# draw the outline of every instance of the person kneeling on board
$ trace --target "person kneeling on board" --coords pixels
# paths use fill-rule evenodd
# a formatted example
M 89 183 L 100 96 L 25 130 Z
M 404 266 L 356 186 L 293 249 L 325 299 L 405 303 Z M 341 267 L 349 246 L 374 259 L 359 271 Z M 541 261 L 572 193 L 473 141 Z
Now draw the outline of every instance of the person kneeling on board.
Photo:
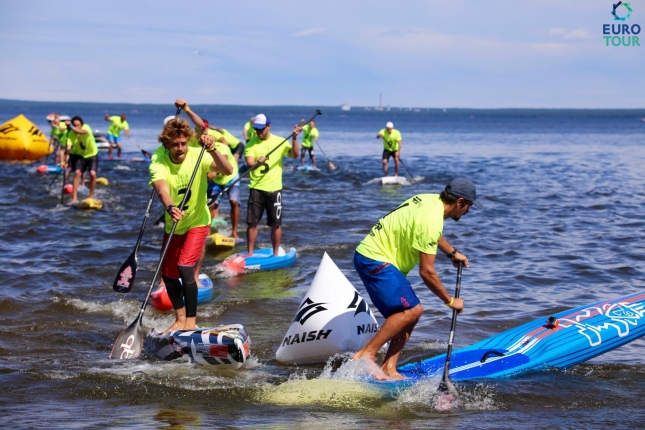
M 386 319 L 374 338 L 353 356 L 354 359 L 366 359 L 374 366 L 377 352 L 386 342 L 391 341 L 381 367 L 386 379 L 404 379 L 397 371 L 397 362 L 401 352 L 422 314 L 423 309 L 406 276 L 411 269 L 419 262 L 419 274 L 428 288 L 449 307 L 461 312 L 464 306 L 463 300 L 451 297 L 442 284 L 434 266 L 437 249 L 442 250 L 455 266 L 460 262 L 469 267 L 468 258 L 447 242 L 442 235 L 444 220 L 450 218 L 457 221 L 468 212 L 472 205 L 482 209 L 481 203 L 476 202 L 476 186 L 466 178 L 456 178 L 439 194 L 419 194 L 409 199 L 378 221 L 357 248 L 354 257 L 354 265 L 373 303 Z M 382 375 L 375 372 L 375 377 L 381 379 Z
M 176 330 L 192 330 L 196 328 L 197 286 L 193 270 L 200 256 L 210 229 L 210 214 L 206 204 L 207 174 L 212 171 L 230 175 L 233 170 L 226 158 L 217 151 L 212 136 L 202 135 L 199 139 L 199 145 L 207 147 L 190 190 L 186 190 L 202 149 L 188 146 L 188 141 L 195 136 L 187 121 L 178 118 L 170 120 L 165 124 L 159 140 L 167 151 L 157 156 L 150 164 L 150 183 L 155 189 L 166 210 L 165 219 L 165 233 L 162 248 L 165 244 L 174 222 L 178 223 L 162 265 L 162 275 L 168 294 L 176 313 L 176 320 L 165 332 Z M 188 196 L 183 212 L 178 208 L 186 192 Z M 179 282 L 180 277 L 184 285 Z

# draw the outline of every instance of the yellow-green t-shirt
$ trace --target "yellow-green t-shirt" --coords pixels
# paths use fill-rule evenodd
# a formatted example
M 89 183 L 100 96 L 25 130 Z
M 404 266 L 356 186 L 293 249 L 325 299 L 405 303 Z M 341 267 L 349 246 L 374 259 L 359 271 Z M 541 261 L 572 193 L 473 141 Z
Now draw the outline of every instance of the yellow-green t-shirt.
M 419 251 L 427 254 L 436 255 L 439 240 L 442 235 L 444 220 L 444 206 L 438 194 L 419 194 L 405 201 L 397 208 L 380 219 L 373 227 L 370 232 L 355 250 L 362 255 L 373 260 L 391 263 L 406 275 L 419 261 Z
M 123 121 L 120 116 L 112 116 L 108 118 L 112 122 L 108 129 L 108 133 L 114 136 L 119 136 L 122 129 L 126 129 L 124 130 L 129 130 L 129 125 L 127 121 Z
M 60 124 L 60 129 L 59 142 L 61 146 L 66 146 L 68 138 L 68 129 L 66 123 L 62 122 Z
M 237 176 L 238 172 L 238 166 L 232 153 L 228 145 L 216 141 L 216 150 L 225 156 L 227 160 L 231 165 L 233 169 L 232 174 L 228 175 L 224 175 L 218 172 L 213 180 L 216 184 L 221 185 L 225 185 Z
M 302 146 L 305 147 L 309 148 L 313 147 L 314 143 L 314 139 L 319 136 L 319 132 L 316 126 L 312 130 L 309 125 L 305 125 L 303 128 L 303 135 Z
M 168 184 L 173 205 L 179 207 L 183 198 L 202 149 L 188 146 L 185 160 L 180 164 L 176 164 L 171 161 L 169 153 L 165 151 L 161 152 L 159 147 L 155 153 L 156 157 L 152 160 L 149 168 L 150 176 L 150 185 L 157 180 L 165 179 Z M 210 212 L 206 204 L 208 180 L 207 176 L 213 159 L 208 153 L 204 153 L 184 208 L 185 216 L 178 224 L 175 233 L 180 235 L 195 227 L 210 225 L 211 221 Z M 166 211 L 165 216 L 165 230 L 168 234 L 172 230 L 173 220 Z
M 84 158 L 89 158 L 98 155 L 98 148 L 96 144 L 92 129 L 88 124 L 84 124 L 81 128 L 88 132 L 85 134 L 78 134 L 72 130 L 69 131 L 67 139 L 68 139 L 68 146 L 71 141 L 71 147 L 70 154 L 80 155 Z
M 281 147 L 271 154 L 266 162 L 269 168 L 265 173 L 261 173 L 267 169 L 264 165 L 250 171 L 250 179 L 249 188 L 270 192 L 282 190 L 283 157 L 287 156 L 292 146 L 287 140 Z M 268 139 L 263 141 L 256 135 L 248 144 L 244 152 L 244 157 L 253 156 L 256 163 L 261 156 L 265 156 L 282 142 L 285 138 L 271 134 Z
M 58 127 L 52 125 L 51 131 L 50 133 L 50 137 L 55 137 L 59 139 L 60 139 L 60 137 L 63 133 L 64 131 L 65 130 L 60 127 L 60 123 Z M 63 125 L 65 124 L 63 123 L 62 123 Z
M 244 124 L 244 131 L 246 131 L 246 135 L 249 140 L 249 141 L 253 139 L 253 137 L 257 136 L 257 133 L 250 121 Z
M 386 128 L 379 132 L 382 136 L 384 147 L 384 149 L 391 152 L 396 152 L 399 148 L 399 143 L 402 139 L 400 132 L 394 128 L 390 134 Z
M 234 150 L 239 145 L 240 141 L 239 139 L 238 139 L 227 130 L 226 129 L 222 129 L 222 135 L 228 144 L 230 148 L 230 149 Z M 247 133 L 247 137 L 249 135 L 248 131 Z

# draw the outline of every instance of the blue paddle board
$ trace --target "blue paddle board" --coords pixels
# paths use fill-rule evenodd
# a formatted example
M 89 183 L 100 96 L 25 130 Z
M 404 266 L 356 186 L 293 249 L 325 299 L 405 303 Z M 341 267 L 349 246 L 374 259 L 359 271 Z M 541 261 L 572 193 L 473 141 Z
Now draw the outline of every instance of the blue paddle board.
M 320 169 L 310 164 L 306 164 L 297 167 L 297 170 L 302 171 L 320 171 Z
M 255 250 L 253 254 L 249 256 L 246 252 L 242 252 L 229 257 L 220 264 L 228 271 L 236 275 L 260 271 L 272 270 L 289 267 L 295 263 L 297 256 L 296 248 L 291 248 L 286 252 L 280 247 L 279 255 L 274 257 L 272 248 L 267 248 Z
M 550 368 L 565 369 L 593 358 L 639 338 L 645 335 L 645 291 L 576 308 L 551 315 L 545 315 L 541 318 L 496 335 L 467 347 L 454 351 L 451 357 L 450 380 L 463 380 L 504 377 L 529 371 Z M 446 354 L 403 365 L 397 369 L 401 374 L 409 378 L 410 382 L 436 375 L 443 370 Z M 400 384 L 401 382 L 387 381 L 386 384 Z

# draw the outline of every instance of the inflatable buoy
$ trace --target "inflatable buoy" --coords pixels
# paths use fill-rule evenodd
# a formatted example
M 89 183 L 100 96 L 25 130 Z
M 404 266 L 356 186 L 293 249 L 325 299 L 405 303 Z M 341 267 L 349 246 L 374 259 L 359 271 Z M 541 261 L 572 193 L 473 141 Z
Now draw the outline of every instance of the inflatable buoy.
M 325 253 L 310 287 L 298 309 L 290 327 L 285 336 L 276 354 L 277 360 L 286 364 L 309 364 L 326 362 L 329 357 L 339 352 L 356 351 L 366 345 L 374 336 L 379 328 L 373 313 L 363 298 L 338 268 L 329 256 Z
M 109 185 L 109 182 L 107 178 L 103 177 L 98 177 L 96 180 L 96 184 L 98 185 L 102 185 L 106 186 Z
M 64 195 L 65 194 L 72 194 L 73 190 L 73 185 L 71 184 L 66 184 L 63 188 Z
M 49 146 L 49 141 L 36 125 L 22 114 L 0 125 L 0 159 L 7 160 L 36 160 L 45 156 L 53 152 L 53 148 Z
M 185 331 L 174 331 L 164 334 L 156 333 L 153 329 L 146 338 L 145 348 L 147 352 L 164 360 L 172 360 L 187 355 L 197 364 L 206 365 L 217 365 L 223 367 L 238 369 L 250 358 L 250 339 L 242 325 L 234 324 L 235 325 L 222 326 L 211 328 L 201 328 L 197 330 Z

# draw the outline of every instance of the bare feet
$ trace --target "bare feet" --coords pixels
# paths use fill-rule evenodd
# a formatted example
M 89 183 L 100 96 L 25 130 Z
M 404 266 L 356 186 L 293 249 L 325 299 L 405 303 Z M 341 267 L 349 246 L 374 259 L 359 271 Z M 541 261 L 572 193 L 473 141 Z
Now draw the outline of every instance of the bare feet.
M 163 334 L 165 334 L 171 331 L 185 330 L 185 320 L 182 321 L 176 321 L 167 329 L 163 331 Z
M 354 360 L 359 360 L 365 363 L 368 373 L 377 380 L 382 381 L 386 380 L 389 378 L 376 363 L 373 357 L 364 356 L 359 351 L 351 358 Z
M 191 318 L 186 318 L 185 324 L 184 326 L 184 330 L 196 330 L 196 317 L 189 317 Z

